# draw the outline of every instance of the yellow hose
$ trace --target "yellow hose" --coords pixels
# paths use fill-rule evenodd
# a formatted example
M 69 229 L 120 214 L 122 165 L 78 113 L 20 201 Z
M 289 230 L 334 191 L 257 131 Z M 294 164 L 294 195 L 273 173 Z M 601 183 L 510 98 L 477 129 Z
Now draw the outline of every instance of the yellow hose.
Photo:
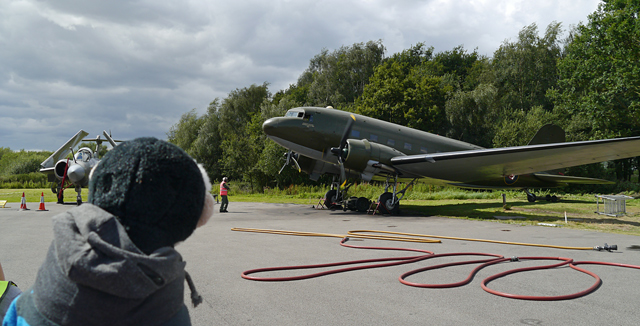
M 457 237 L 453 237 L 432 235 L 428 235 L 408 233 L 387 231 L 367 230 L 355 230 L 347 232 L 349 236 L 361 235 L 359 233 L 373 233 L 394 234 L 407 236 L 418 237 L 432 238 L 454 240 L 471 241 L 513 245 L 528 246 L 541 247 L 562 249 L 579 250 L 594 250 L 594 247 L 582 247 L 560 246 L 554 245 L 536 244 L 516 242 L 494 240 L 478 239 Z
M 413 237 L 397 236 L 364 235 L 348 235 L 334 234 L 311 232 L 295 231 L 281 230 L 265 229 L 243 228 L 232 228 L 231 231 L 247 232 L 262 233 L 286 235 L 301 236 L 324 237 L 330 237 L 343 238 L 347 237 L 352 238 L 366 239 L 409 242 L 430 243 L 441 243 L 441 240 L 436 240 Z
M 325 237 L 345 238 L 346 237 L 353 238 L 379 240 L 427 243 L 441 243 L 441 240 L 425 239 L 428 238 L 482 242 L 513 245 L 541 247 L 550 248 L 576 250 L 594 250 L 594 247 L 579 247 L 536 244 L 495 240 L 479 239 L 430 235 L 389 231 L 369 230 L 358 230 L 348 231 L 347 235 L 339 234 L 335 234 L 311 232 L 267 229 L 243 228 L 231 228 L 232 231 L 261 233 L 300 236 Z M 373 235 L 369 233 L 379 233 L 388 235 Z

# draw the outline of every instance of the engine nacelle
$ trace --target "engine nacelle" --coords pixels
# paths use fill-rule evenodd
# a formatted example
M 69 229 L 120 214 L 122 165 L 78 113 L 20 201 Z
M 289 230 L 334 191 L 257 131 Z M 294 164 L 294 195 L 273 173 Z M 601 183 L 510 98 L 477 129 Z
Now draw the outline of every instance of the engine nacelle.
M 391 147 L 376 143 L 372 143 L 365 139 L 361 140 L 349 139 L 347 143 L 345 163 L 345 167 L 359 171 L 364 171 L 371 168 L 372 164 L 376 164 L 383 168 L 392 169 L 391 158 L 399 156 L 405 156 L 405 154 Z
M 67 163 L 68 164 L 66 159 L 65 159 L 58 161 L 55 165 L 54 172 L 55 176 L 60 180 L 62 180 L 66 171 L 67 167 Z

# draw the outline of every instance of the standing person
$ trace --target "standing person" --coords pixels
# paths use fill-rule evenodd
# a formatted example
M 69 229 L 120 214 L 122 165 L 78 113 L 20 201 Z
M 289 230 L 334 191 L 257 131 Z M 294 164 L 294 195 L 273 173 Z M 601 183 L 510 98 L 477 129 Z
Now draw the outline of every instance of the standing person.
M 228 178 L 227 177 L 223 177 L 222 181 L 220 184 L 220 193 L 221 199 L 220 212 L 228 212 L 227 209 L 229 201 L 227 196 L 230 189 L 227 182 L 228 182 Z
M 39 270 L 33 287 L 14 300 L 5 317 L 3 326 L 114 325 L 192 325 L 184 299 L 185 279 L 189 285 L 194 306 L 202 301 L 185 269 L 186 264 L 174 246 L 188 238 L 196 228 L 205 224 L 213 213 L 214 201 L 210 193 L 211 185 L 204 169 L 176 145 L 153 138 L 140 138 L 121 144 L 106 154 L 90 176 L 87 203 L 52 217 L 54 237 L 44 262 Z

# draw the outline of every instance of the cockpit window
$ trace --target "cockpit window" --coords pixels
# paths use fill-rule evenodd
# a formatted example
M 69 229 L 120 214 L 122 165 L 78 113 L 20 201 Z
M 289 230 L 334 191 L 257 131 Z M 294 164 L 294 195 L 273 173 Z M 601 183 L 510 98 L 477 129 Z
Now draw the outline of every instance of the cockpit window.
M 313 115 L 309 114 L 305 114 L 303 118 L 306 121 L 313 122 Z
M 87 162 L 92 159 L 93 154 L 92 153 L 90 149 L 86 148 L 82 148 L 78 150 L 78 151 L 75 155 L 75 160 L 78 161 Z
M 299 111 L 289 110 L 285 115 L 285 117 L 292 117 L 303 118 L 304 116 L 304 111 Z

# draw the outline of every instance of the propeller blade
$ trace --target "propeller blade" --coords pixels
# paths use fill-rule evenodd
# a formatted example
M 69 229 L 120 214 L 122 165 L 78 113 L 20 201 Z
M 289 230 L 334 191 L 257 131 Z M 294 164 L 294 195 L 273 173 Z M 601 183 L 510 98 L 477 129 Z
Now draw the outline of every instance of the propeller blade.
M 301 172 L 301 169 L 295 157 L 292 156 L 291 158 L 298 170 L 298 172 Z
M 343 188 L 347 181 L 346 178 L 346 174 L 344 166 L 344 160 L 343 158 L 344 150 L 347 144 L 347 141 L 350 135 L 351 130 L 356 120 L 355 116 L 352 114 L 350 115 L 351 119 L 347 123 L 343 132 L 339 147 L 334 147 L 330 148 L 331 153 L 337 156 L 338 162 L 340 169 L 340 175 L 342 183 Z
M 290 164 L 290 161 L 293 161 L 295 164 L 299 172 L 301 172 L 301 169 L 297 161 L 294 156 L 294 154 L 290 149 L 287 153 L 286 151 L 284 155 L 286 159 L 285 163 L 278 173 L 279 175 L 283 171 L 286 166 Z
M 346 143 L 347 140 L 349 136 L 354 123 L 355 123 L 356 119 L 354 115 L 352 113 L 350 116 L 352 119 L 348 121 L 347 125 L 344 130 L 340 144 L 340 152 L 345 147 Z

